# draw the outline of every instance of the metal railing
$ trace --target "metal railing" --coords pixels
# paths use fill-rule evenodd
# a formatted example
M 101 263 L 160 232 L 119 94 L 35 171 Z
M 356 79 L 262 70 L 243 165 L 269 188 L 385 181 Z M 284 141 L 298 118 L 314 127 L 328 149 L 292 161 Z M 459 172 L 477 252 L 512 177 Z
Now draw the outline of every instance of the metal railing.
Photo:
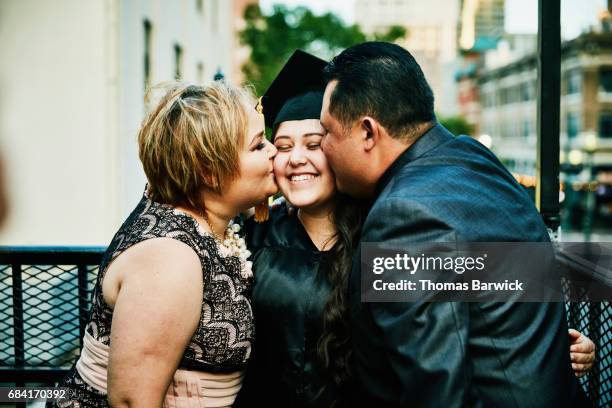
M 102 247 L 0 247 L 0 382 L 22 386 L 27 383 L 53 384 L 69 369 L 79 352 L 89 314 L 89 304 L 99 264 L 106 248 Z
M 569 327 L 576 329 L 589 337 L 597 345 L 596 361 L 588 374 L 580 378 L 580 382 L 587 395 L 588 399 L 597 407 L 608 407 L 612 405 L 612 305 L 609 301 L 597 302 L 591 302 L 589 298 L 589 286 L 594 280 L 602 288 L 611 289 L 612 283 L 608 275 L 603 275 L 593 270 L 590 262 L 583 262 L 584 259 L 567 253 L 559 252 L 558 259 L 564 270 L 562 279 L 564 294 L 580 301 L 566 303 L 567 318 Z
M 90 300 L 97 273 L 105 248 L 101 247 L 42 247 L 34 248 L 12 247 L 0 247 L 0 383 L 11 383 L 21 386 L 34 383 L 51 385 L 61 378 L 73 364 L 80 350 L 86 323 L 89 317 Z M 590 400 L 597 406 L 603 407 L 612 405 L 612 305 L 608 302 L 590 303 L 586 290 L 583 302 L 566 303 L 566 308 L 569 325 L 589 336 L 597 345 L 597 359 L 591 372 L 580 380 Z M 561 255 L 559 259 L 569 274 L 593 275 L 573 259 Z M 566 283 L 564 287 L 565 292 L 581 290 Z M 610 286 L 610 281 L 603 284 Z

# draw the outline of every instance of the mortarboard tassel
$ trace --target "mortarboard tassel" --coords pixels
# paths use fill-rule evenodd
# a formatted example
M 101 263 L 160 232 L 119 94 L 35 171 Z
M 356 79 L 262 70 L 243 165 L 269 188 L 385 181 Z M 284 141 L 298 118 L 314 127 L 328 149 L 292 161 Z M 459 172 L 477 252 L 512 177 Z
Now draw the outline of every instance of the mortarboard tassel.
M 269 218 L 269 199 L 265 199 L 265 200 L 255 206 L 255 211 L 254 220 L 259 223 L 266 222 Z
M 266 222 L 269 218 L 269 197 L 263 201 L 255 206 L 255 211 L 254 220 L 258 223 Z M 262 97 L 260 97 L 256 106 L 257 112 L 261 115 L 263 115 Z

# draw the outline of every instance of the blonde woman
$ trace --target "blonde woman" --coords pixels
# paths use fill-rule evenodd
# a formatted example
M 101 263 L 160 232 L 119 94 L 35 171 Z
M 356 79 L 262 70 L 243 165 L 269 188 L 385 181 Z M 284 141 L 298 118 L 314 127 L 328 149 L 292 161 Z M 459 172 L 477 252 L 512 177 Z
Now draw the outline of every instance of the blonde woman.
M 264 137 L 264 122 L 249 94 L 218 81 L 207 87 L 175 83 L 142 124 L 138 139 L 140 156 L 148 181 L 148 187 L 143 198 L 115 235 L 102 261 L 94 292 L 91 318 L 88 324 L 81 356 L 60 386 L 69 387 L 70 399 L 56 402 L 58 406 L 116 407 L 203 406 L 210 407 L 231 406 L 242 382 L 243 370 L 249 357 L 253 338 L 253 319 L 250 302 L 246 295 L 252 283 L 248 253 L 230 220 L 238 213 L 260 202 L 277 191 L 273 173 L 273 159 L 277 150 Z

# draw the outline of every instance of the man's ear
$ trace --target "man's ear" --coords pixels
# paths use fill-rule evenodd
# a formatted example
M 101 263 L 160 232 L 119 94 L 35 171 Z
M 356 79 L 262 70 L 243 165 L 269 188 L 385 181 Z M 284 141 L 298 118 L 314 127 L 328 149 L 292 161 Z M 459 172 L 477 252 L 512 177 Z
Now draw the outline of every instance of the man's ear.
M 361 126 L 363 133 L 364 148 L 367 152 L 371 151 L 380 140 L 380 126 L 377 121 L 370 117 L 366 116 L 361 119 Z

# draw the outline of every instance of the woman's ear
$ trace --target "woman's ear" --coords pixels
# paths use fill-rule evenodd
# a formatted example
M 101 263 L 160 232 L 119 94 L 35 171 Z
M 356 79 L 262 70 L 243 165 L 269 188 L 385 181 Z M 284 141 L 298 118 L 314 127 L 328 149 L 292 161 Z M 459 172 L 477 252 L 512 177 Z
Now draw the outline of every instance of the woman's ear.
M 205 168 L 201 168 L 200 171 L 200 176 L 203 181 L 205 186 L 210 189 L 214 191 L 219 191 L 221 186 L 219 184 L 219 180 L 218 182 L 217 178 L 213 177 L 210 171 L 209 171 Z

